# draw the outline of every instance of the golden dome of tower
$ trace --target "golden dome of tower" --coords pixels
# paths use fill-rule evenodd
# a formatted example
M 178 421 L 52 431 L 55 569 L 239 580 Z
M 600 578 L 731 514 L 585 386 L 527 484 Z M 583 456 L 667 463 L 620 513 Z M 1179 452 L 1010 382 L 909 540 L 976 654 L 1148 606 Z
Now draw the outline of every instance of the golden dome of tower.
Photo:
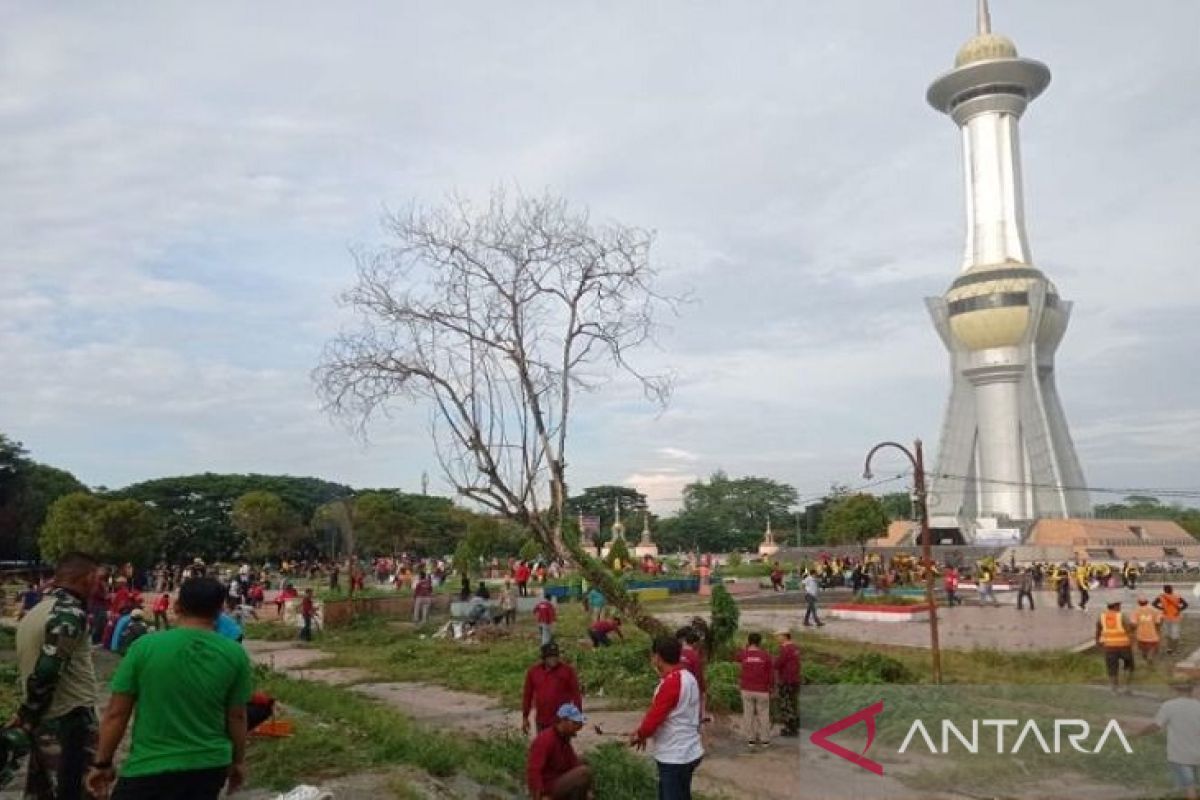
M 978 34 L 970 39 L 958 50 L 955 60 L 955 67 L 960 67 L 977 62 L 1005 58 L 1016 58 L 1018 54 L 1016 47 L 1012 40 L 1004 36 L 989 32 Z

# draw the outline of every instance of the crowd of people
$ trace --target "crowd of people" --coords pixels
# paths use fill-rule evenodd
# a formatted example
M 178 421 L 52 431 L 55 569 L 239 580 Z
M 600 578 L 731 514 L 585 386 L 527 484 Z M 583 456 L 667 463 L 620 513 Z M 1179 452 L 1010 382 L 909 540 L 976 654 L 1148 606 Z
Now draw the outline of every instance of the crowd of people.
M 412 593 L 414 623 L 428 623 L 434 594 L 453 578 L 455 565 L 432 559 L 381 558 L 369 563 L 338 565 L 305 562 L 209 567 L 198 559 L 177 569 L 163 566 L 140 573 L 128 565 L 107 569 L 81 553 L 64 556 L 51 580 L 20 592 L 17 645 L 23 700 L 0 743 L 22 734 L 30 752 L 26 796 L 41 800 L 62 797 L 61 786 L 86 786 L 98 796 L 174 798 L 171 787 L 184 774 L 195 791 L 187 797 L 216 797 L 222 786 L 237 787 L 244 779 L 245 731 L 264 719 L 271 699 L 252 695 L 241 638 L 244 618 L 262 608 L 273 586 L 278 612 L 294 600 L 300 639 L 311 640 L 319 606 L 312 586 L 299 591 L 293 581 L 306 580 L 338 587 L 339 574 L 349 574 L 350 588 L 361 588 L 362 575 Z M 521 598 L 541 594 L 528 608 L 536 627 L 540 657 L 526 671 L 520 727 L 531 739 L 525 768 L 529 792 L 533 798 L 592 798 L 595 774 L 574 750 L 573 741 L 587 723 L 578 673 L 564 657 L 556 636 L 558 604 L 534 588 L 561 574 L 554 564 L 513 560 L 486 568 L 492 585 L 459 569 L 458 597 L 468 605 L 468 625 L 513 626 Z M 627 742 L 638 749 L 653 741 L 660 798 L 690 798 L 693 773 L 704 756 L 709 629 L 699 617 L 670 637 L 653 641 L 650 663 L 660 679 L 649 708 Z M 1090 590 L 1120 581 L 1131 590 L 1138 588 L 1138 565 L 1034 564 L 1019 569 L 987 560 L 931 565 L 951 606 L 961 603 L 961 583 L 972 582 L 982 605 L 997 604 L 993 585 L 1000 580 L 1014 585 L 1018 610 L 1033 609 L 1034 592 L 1050 589 L 1063 608 L 1087 608 Z M 799 735 L 800 651 L 789 630 L 779 629 L 773 654 L 765 647 L 763 634 L 751 632 L 735 656 L 746 746 L 751 752 L 771 745 L 774 707 L 781 737 Z M 1178 651 L 1185 600 L 1167 584 L 1155 598 L 1140 596 L 1128 615 L 1114 599 L 1097 618 L 1094 635 L 1114 691 L 1128 691 L 1137 660 L 1153 665 L 1163 642 L 1168 655 Z M 796 568 L 793 577 L 804 595 L 803 625 L 821 625 L 818 597 L 823 590 L 845 587 L 857 592 L 921 585 L 929 573 L 920 561 L 904 554 L 885 560 L 870 552 L 861 557 L 828 557 Z M 621 618 L 603 590 L 581 586 L 588 643 L 597 649 L 625 641 Z M 112 683 L 113 697 L 101 721 L 95 715 L 94 647 L 110 650 L 122 658 Z M 117 781 L 111 760 L 133 718 L 133 748 Z M 181 742 L 198 730 L 207 745 L 185 754 Z M 190 698 L 220 695 L 225 702 L 186 710 Z M 771 587 L 778 590 L 787 574 L 777 562 L 770 567 Z M 185 658 L 184 652 L 203 653 L 204 670 Z M 10 760 L 21 749 L 9 747 Z
M 228 585 L 206 575 L 181 576 L 174 602 L 162 608 L 163 592 L 153 605 L 161 628 L 152 636 L 144 619 L 142 591 L 124 569 L 107 570 L 85 553 L 68 553 L 60 558 L 51 580 L 41 589 L 39 601 L 20 618 L 15 639 L 21 697 L 19 707 L 0 735 L 4 774 L 12 775 L 16 761 L 27 756 L 25 797 L 34 800 L 72 800 L 86 796 L 124 800 L 215 800 L 223 789 L 237 790 L 245 779 L 245 745 L 247 732 L 270 716 L 274 700 L 253 691 L 250 661 L 235 635 L 221 624 L 227 605 Z M 101 718 L 95 712 L 100 697 L 92 651 L 104 647 L 116 649 L 123 655 L 111 682 L 111 697 Z M 129 752 L 117 777 L 113 758 L 133 719 Z

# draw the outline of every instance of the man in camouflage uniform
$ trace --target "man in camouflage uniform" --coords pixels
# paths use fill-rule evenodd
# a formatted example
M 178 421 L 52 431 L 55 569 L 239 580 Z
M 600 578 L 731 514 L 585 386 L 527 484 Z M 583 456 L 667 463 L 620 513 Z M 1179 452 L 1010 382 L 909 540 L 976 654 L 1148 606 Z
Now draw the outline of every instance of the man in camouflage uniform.
M 98 565 L 92 557 L 79 553 L 69 553 L 58 562 L 53 587 L 17 627 L 16 645 L 22 702 L 11 726 L 25 731 L 32 740 L 25 791 L 25 800 L 77 800 L 85 797 L 82 780 L 95 752 L 98 730 L 95 708 L 98 697 L 87 623 L 87 602 L 98 579 Z

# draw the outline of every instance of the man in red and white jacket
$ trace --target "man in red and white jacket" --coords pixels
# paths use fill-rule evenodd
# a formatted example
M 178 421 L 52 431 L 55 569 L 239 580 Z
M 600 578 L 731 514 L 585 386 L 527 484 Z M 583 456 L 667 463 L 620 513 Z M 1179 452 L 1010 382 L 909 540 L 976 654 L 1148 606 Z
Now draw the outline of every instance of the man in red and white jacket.
M 539 629 L 541 645 L 549 644 L 553 639 L 554 626 L 557 616 L 556 609 L 552 601 L 544 597 L 535 605 L 533 612 Z
M 680 665 L 681 647 L 677 639 L 662 636 L 653 643 L 652 663 L 661 679 L 653 698 L 651 706 L 637 730 L 630 734 L 630 745 L 643 750 L 648 739 L 654 739 L 654 753 L 658 774 L 660 800 L 691 800 L 691 783 L 693 774 L 704 754 L 700 731 L 700 693 L 695 677 Z
M 743 706 L 744 727 L 750 749 L 769 744 L 770 712 L 770 697 L 773 686 L 773 662 L 770 654 L 761 648 L 762 636 L 758 633 L 751 633 L 748 637 L 748 646 L 740 651 L 734 658 L 741 666 L 739 683 Z

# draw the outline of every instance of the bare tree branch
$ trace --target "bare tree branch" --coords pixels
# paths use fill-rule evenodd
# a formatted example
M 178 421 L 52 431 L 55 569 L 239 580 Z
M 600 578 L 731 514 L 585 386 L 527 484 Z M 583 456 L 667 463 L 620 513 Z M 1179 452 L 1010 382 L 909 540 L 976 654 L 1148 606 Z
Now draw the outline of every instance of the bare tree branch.
M 483 209 L 457 197 L 441 207 L 386 215 L 383 223 L 391 244 L 373 251 L 354 251 L 358 281 L 341 299 L 359 315 L 358 328 L 341 333 L 328 344 L 314 376 L 327 411 L 351 422 L 364 436 L 370 420 L 397 402 L 428 403 L 433 410 L 435 449 L 443 470 L 460 495 L 527 526 L 541 543 L 562 557 L 574 556 L 562 536 L 568 444 L 576 391 L 591 391 L 614 373 L 634 377 L 650 400 L 663 406 L 670 397 L 671 376 L 648 374 L 635 367 L 630 356 L 654 337 L 656 315 L 679 302 L 655 290 L 656 274 L 649 260 L 654 235 L 641 229 L 613 224 L 594 224 L 585 211 L 572 210 L 563 199 L 549 195 L 512 197 L 497 189 Z

